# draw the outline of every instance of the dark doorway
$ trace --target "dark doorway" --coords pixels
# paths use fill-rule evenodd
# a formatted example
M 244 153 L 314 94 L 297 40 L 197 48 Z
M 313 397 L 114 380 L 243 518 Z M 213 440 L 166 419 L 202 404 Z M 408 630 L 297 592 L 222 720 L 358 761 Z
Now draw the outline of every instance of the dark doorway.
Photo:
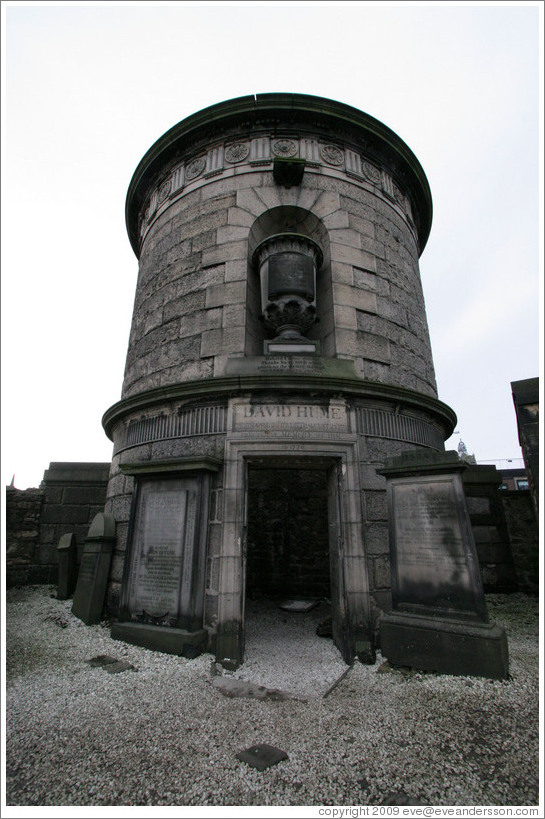
M 328 486 L 326 469 L 270 468 L 250 465 L 248 471 L 248 496 L 246 579 L 246 593 L 249 600 L 274 600 L 290 598 L 330 598 L 330 549 L 328 515 Z

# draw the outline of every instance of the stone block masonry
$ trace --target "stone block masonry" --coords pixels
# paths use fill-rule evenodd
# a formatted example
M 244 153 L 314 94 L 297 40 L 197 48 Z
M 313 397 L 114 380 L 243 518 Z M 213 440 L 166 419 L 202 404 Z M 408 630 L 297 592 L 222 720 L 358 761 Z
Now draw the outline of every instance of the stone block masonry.
M 46 471 L 40 487 L 24 490 L 8 487 L 6 499 L 6 538 L 7 544 L 6 567 L 6 581 L 8 586 L 42 583 L 57 584 L 58 557 L 57 548 L 61 535 L 74 533 L 78 547 L 78 564 L 81 559 L 84 540 L 94 516 L 104 508 L 110 463 L 53 462 Z
M 145 627 L 181 629 L 178 642 L 199 646 L 205 632 L 209 648 L 228 669 L 243 661 L 245 594 L 310 593 L 331 598 L 334 641 L 344 657 L 352 662 L 355 645 L 367 640 L 372 611 L 391 607 L 391 593 L 385 479 L 378 473 L 386 459 L 412 448 L 441 452 L 456 423 L 455 413 L 438 399 L 419 264 L 431 228 L 432 200 L 424 171 L 408 146 L 386 126 L 352 107 L 306 94 L 266 94 L 226 101 L 182 120 L 152 146 L 137 167 L 126 197 L 126 223 L 139 270 L 121 400 L 107 410 L 102 423 L 114 446 L 105 511 L 113 516 L 118 527 L 106 603 L 107 613 L 131 631 L 139 618 L 156 618 Z M 180 545 L 174 518 L 170 529 L 146 506 L 146 493 L 199 480 L 198 500 L 191 521 L 191 549 L 178 579 L 186 602 L 143 613 L 128 604 L 141 560 L 156 560 L 150 532 L 161 530 L 166 544 Z M 476 498 L 475 525 L 481 526 L 483 557 L 489 557 L 487 530 Z M 135 518 L 150 522 L 141 539 L 134 536 Z M 272 580 L 278 563 L 286 566 L 286 582 Z
M 23 490 L 8 487 L 6 494 L 6 583 L 8 587 L 23 585 L 35 582 L 35 560 L 39 544 L 40 526 L 40 519 L 44 498 L 44 491 L 34 488 Z

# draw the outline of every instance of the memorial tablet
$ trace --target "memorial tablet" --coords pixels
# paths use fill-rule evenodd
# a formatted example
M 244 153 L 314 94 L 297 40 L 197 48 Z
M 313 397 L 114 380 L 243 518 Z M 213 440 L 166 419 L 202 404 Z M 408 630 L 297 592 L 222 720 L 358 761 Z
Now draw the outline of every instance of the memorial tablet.
M 128 556 L 125 561 L 120 598 L 119 619 L 112 624 L 111 637 L 154 650 L 194 658 L 206 648 L 208 633 L 203 627 L 206 543 L 211 473 L 218 471 L 218 462 L 212 459 L 181 459 L 168 467 L 169 478 L 156 473 L 162 465 L 145 464 L 145 471 L 138 465 L 128 465 L 126 473 L 135 475 L 137 480 L 136 499 L 131 516 Z
M 457 485 L 458 475 L 437 476 L 431 477 L 415 477 L 392 480 L 390 489 L 393 527 L 396 608 L 440 608 L 447 612 L 485 615 L 481 599 L 482 593 L 471 542 L 469 528 L 464 509 L 465 500 Z
M 463 487 L 462 474 L 466 467 L 455 452 L 426 452 L 416 450 L 388 460 L 381 472 L 387 479 L 392 587 L 392 610 L 383 616 L 380 627 L 382 653 L 392 664 L 451 674 L 465 675 L 469 674 L 504 680 L 508 675 L 508 647 L 504 630 L 489 621 L 475 545 Z
M 185 604 L 189 603 L 192 569 L 191 558 L 195 536 L 195 526 L 197 506 L 197 490 L 192 481 L 186 479 L 146 482 L 142 487 L 138 512 L 135 522 L 128 600 L 128 605 L 133 619 L 160 625 L 176 625 Z

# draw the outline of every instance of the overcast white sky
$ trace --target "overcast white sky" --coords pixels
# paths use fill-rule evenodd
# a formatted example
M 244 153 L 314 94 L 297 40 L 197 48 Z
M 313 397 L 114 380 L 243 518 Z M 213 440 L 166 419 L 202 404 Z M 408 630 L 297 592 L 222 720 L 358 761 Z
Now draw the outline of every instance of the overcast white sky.
M 392 128 L 417 155 L 429 180 L 435 207 L 430 239 L 420 262 L 440 398 L 458 412 L 458 433 L 446 445 L 456 449 L 460 436 L 479 460 L 521 457 L 509 382 L 540 375 L 542 279 L 541 149 L 542 3 L 482 4 L 325 2 L 270 3 L 2 3 L 3 56 L 2 397 L 2 481 L 20 488 L 38 486 L 50 461 L 110 461 L 112 448 L 101 427 L 101 416 L 120 396 L 138 266 L 127 237 L 124 222 L 125 195 L 132 175 L 144 153 L 169 127 L 208 105 L 247 94 L 285 91 L 328 97 L 359 108 Z

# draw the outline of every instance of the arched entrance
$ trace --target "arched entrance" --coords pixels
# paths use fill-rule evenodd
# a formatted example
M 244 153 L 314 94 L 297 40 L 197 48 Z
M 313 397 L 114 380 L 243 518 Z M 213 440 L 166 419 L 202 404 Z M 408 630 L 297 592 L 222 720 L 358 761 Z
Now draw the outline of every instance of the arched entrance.
M 248 562 L 248 548 L 255 549 L 255 543 L 249 543 L 249 535 L 254 538 L 256 512 L 248 504 L 259 502 L 259 494 L 268 484 L 277 486 L 276 495 L 281 498 L 281 473 L 287 469 L 293 474 L 287 485 L 293 487 L 298 483 L 298 476 L 315 488 L 325 501 L 322 521 L 327 520 L 327 543 L 333 639 L 346 662 L 351 663 L 354 657 L 356 640 L 367 638 L 369 623 L 369 588 L 366 563 L 362 539 L 360 499 L 355 438 L 326 441 L 245 440 L 229 435 L 226 444 L 223 535 L 220 561 L 218 623 L 216 642 L 216 660 L 228 668 L 237 668 L 244 661 L 244 624 L 248 569 L 252 575 L 250 582 L 261 584 L 261 592 L 277 593 L 279 579 L 259 579 L 261 569 L 254 553 Z M 293 590 L 299 589 L 313 577 L 310 562 L 312 551 L 308 542 L 301 544 L 290 557 L 292 569 L 296 561 L 300 566 L 293 576 Z M 320 549 L 322 557 L 314 563 L 319 567 L 315 581 L 324 585 L 325 575 L 324 545 Z M 275 537 L 264 538 L 278 554 L 285 535 L 280 526 Z M 282 502 L 276 499 L 267 515 L 278 515 L 282 508 L 273 509 Z

